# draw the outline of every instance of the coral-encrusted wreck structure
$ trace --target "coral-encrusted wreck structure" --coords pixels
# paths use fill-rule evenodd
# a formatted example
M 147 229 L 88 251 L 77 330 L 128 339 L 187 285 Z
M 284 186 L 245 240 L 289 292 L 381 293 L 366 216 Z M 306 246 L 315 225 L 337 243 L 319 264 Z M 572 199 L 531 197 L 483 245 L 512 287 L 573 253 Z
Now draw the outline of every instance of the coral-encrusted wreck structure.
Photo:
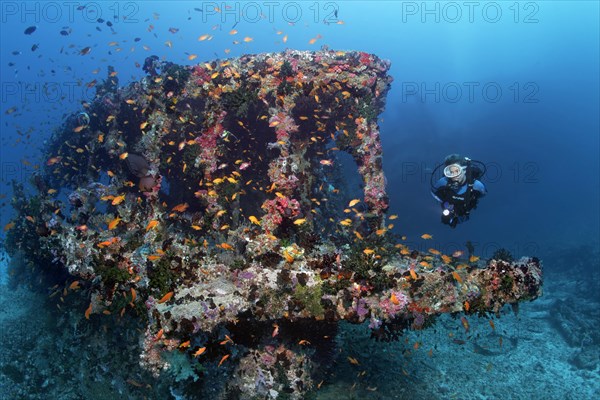
M 19 214 L 7 238 L 8 251 L 47 268 L 67 270 L 85 290 L 87 309 L 81 311 L 82 318 L 102 318 L 110 314 L 137 316 L 147 321 L 141 363 L 157 375 L 169 368 L 169 353 L 182 355 L 191 363 L 228 371 L 227 396 L 275 398 L 280 392 L 297 399 L 313 387 L 312 368 L 323 360 L 323 335 L 334 334 L 337 321 L 368 322 L 376 339 L 391 339 L 406 329 L 426 328 L 440 313 L 497 313 L 504 304 L 534 299 L 541 294 L 541 268 L 538 259 L 472 261 L 409 250 L 391 232 L 391 221 L 386 221 L 387 198 L 382 163 L 382 150 L 377 121 L 392 81 L 388 63 L 369 53 L 324 50 L 316 52 L 288 51 L 207 62 L 189 68 L 149 57 L 143 66 L 148 76 L 123 88 L 112 76 L 98 88 L 95 100 L 70 117 L 49 142 L 44 170 L 32 180 L 37 193 L 29 196 L 16 184 L 13 205 Z M 362 193 L 351 183 L 352 179 L 362 184 Z

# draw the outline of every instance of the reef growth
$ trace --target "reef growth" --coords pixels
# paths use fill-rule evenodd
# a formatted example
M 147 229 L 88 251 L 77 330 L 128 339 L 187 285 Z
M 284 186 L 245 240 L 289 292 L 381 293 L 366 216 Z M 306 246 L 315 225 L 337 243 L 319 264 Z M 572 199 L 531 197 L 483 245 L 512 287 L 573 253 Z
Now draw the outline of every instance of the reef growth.
M 111 80 L 81 112 L 69 116 L 48 142 L 44 169 L 32 179 L 35 194 L 28 195 L 20 184 L 14 184 L 13 205 L 18 214 L 7 236 L 7 251 L 49 271 L 67 271 L 87 300 L 81 318 L 94 319 L 116 314 L 142 320 L 147 328 L 140 340 L 143 349 L 141 363 L 156 375 L 183 363 L 190 366 L 186 379 L 199 380 L 210 369 L 224 369 L 229 377 L 223 393 L 230 397 L 299 398 L 314 387 L 314 369 L 327 361 L 328 346 L 322 338 L 334 336 L 337 322 L 368 323 L 376 340 L 393 340 L 406 329 L 425 329 L 440 313 L 496 314 L 504 304 L 536 299 L 541 293 L 541 264 L 536 258 L 488 260 L 487 266 L 453 257 L 411 251 L 391 233 L 377 117 L 382 112 L 391 82 L 388 63 L 369 53 L 324 50 L 316 52 L 291 51 L 246 56 L 185 67 L 149 57 L 143 67 L 149 76 L 120 88 Z M 346 183 L 352 174 L 359 176 L 363 193 Z

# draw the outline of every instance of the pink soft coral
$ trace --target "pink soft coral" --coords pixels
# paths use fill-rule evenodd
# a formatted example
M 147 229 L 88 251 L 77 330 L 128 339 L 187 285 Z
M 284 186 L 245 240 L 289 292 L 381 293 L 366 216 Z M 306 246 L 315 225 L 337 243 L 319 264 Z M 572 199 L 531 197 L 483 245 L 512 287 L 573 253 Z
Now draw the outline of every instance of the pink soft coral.
M 283 220 L 283 218 L 293 218 L 299 215 L 300 211 L 300 203 L 295 199 L 290 199 L 287 197 L 276 197 L 276 198 L 267 200 L 263 203 L 262 207 L 266 212 L 262 219 L 262 226 L 267 232 L 271 232 L 279 226 Z
M 269 118 L 269 126 L 276 127 L 278 131 L 287 132 L 288 136 L 291 133 L 298 131 L 299 126 L 295 124 L 293 118 L 286 113 L 281 111 Z
M 404 293 L 396 291 L 391 291 L 391 293 L 382 300 L 380 301 L 379 306 L 381 310 L 387 314 L 392 317 L 406 308 L 406 306 L 408 303 L 408 298 Z

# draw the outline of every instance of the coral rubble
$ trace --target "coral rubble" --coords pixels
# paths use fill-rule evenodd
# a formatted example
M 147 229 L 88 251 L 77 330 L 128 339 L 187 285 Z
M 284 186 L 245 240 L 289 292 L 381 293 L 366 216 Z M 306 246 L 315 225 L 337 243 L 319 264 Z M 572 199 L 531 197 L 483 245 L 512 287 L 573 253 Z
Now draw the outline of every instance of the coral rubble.
M 368 53 L 323 50 L 316 52 L 288 51 L 206 62 L 189 68 L 149 57 L 143 67 L 149 76 L 123 87 L 103 85 L 95 99 L 80 112 L 69 117 L 48 143 L 44 170 L 33 179 L 35 194 L 27 195 L 23 187 L 15 183 L 13 205 L 18 214 L 7 238 L 7 250 L 45 268 L 62 268 L 78 279 L 89 304 L 82 318 L 103 318 L 103 314 L 118 313 L 146 321 L 141 363 L 156 375 L 183 361 L 194 367 L 194 379 L 209 368 L 222 368 L 230 373 L 227 392 L 243 397 L 275 398 L 281 393 L 296 399 L 315 386 L 311 376 L 315 363 L 323 362 L 322 338 L 314 332 L 333 331 L 340 320 L 356 323 L 368 322 L 376 339 L 392 340 L 405 329 L 423 329 L 442 313 L 498 313 L 503 305 L 536 299 L 541 293 L 541 267 L 538 259 L 491 260 L 485 268 L 454 257 L 420 254 L 397 242 L 385 217 L 388 206 L 377 117 L 383 109 L 392 80 L 387 73 L 390 64 Z M 362 179 L 362 195 L 343 184 L 352 166 Z

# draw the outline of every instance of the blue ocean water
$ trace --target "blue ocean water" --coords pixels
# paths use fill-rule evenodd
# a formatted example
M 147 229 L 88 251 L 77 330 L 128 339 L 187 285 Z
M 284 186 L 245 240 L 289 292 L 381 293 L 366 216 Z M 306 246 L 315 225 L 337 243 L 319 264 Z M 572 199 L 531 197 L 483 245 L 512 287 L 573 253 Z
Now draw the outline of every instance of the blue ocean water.
M 0 227 L 7 225 L 12 217 L 10 180 L 25 181 L 43 160 L 40 149 L 67 113 L 81 110 L 81 100 L 90 100 L 94 93 L 91 82 L 104 79 L 109 65 L 116 69 L 121 86 L 146 75 L 136 64 L 153 54 L 175 63 L 188 64 L 252 53 L 283 51 L 287 48 L 303 50 L 331 49 L 365 51 L 391 61 L 390 75 L 395 77 L 380 124 L 391 214 L 399 214 L 393 231 L 407 236 L 407 245 L 425 251 L 431 246 L 445 252 L 463 249 L 469 240 L 483 259 L 504 247 L 515 256 L 540 256 L 547 269 L 547 298 L 520 315 L 518 323 L 508 318 L 506 329 L 521 340 L 509 354 L 519 361 L 538 357 L 545 366 L 548 354 L 569 358 L 568 348 L 576 345 L 562 342 L 547 320 L 548 310 L 565 300 L 576 310 L 578 303 L 598 301 L 598 291 L 589 290 L 589 298 L 578 297 L 579 282 L 588 278 L 598 285 L 600 229 L 600 128 L 599 3 L 590 1 L 516 2 L 310 1 L 284 2 L 6 2 L 1 3 L 0 49 L 2 85 L 0 153 Z M 467 222 L 454 229 L 440 223 L 440 208 L 429 192 L 430 173 L 450 153 L 459 153 L 487 164 L 488 170 L 484 180 L 489 192 Z M 494 378 L 476 383 L 478 396 L 463 392 L 467 382 L 441 378 L 441 371 L 434 372 L 444 387 L 430 381 L 435 390 L 427 392 L 427 381 L 418 379 L 419 393 L 435 393 L 440 398 L 499 398 L 501 392 L 512 398 L 541 395 L 508 387 L 493 391 Z M 598 394 L 599 365 L 578 375 L 577 367 L 564 363 L 575 398 L 591 398 Z M 408 375 L 396 373 L 403 363 L 391 357 L 403 357 L 397 348 L 388 347 L 385 354 L 374 350 L 373 365 L 381 370 L 377 379 L 366 387 L 385 387 L 386 376 L 401 379 Z M 518 385 L 525 385 L 518 371 L 511 375 L 510 357 L 502 353 L 503 362 L 492 362 Z M 354 383 L 340 378 L 322 398 L 341 394 Z M 561 370 L 547 367 L 536 372 L 541 382 L 554 381 Z M 440 365 L 467 350 L 443 347 Z M 469 353 L 466 357 L 485 371 L 490 361 Z M 431 345 L 444 342 L 441 333 L 426 337 Z M 425 244 L 419 237 L 426 232 L 434 238 Z M 5 277 L 8 262 L 1 262 L 0 277 Z M 5 334 L 1 346 L 15 345 Z M 366 390 L 360 396 L 377 396 L 379 392 Z M 0 296 L 15 294 L 0 286 Z M 392 365 L 396 370 L 386 375 L 385 365 Z M 589 318 L 598 323 L 598 313 L 591 313 Z M 541 340 L 550 347 L 537 346 Z M 0 372 L 9 377 L 8 368 Z
M 267 6 L 261 3 L 233 3 L 227 12 L 198 12 L 220 3 L 201 2 L 199 8 L 188 2 L 119 3 L 115 6 L 99 3 L 79 11 L 58 3 L 5 3 L 2 12 L 2 67 L 3 86 L 2 141 L 3 181 L 22 179 L 34 168 L 36 151 L 67 111 L 79 110 L 81 100 L 93 96 L 94 90 L 83 85 L 105 76 L 107 65 L 115 65 L 121 85 L 141 77 L 144 72 L 134 66 L 151 53 L 181 64 L 258 52 L 279 51 L 288 48 L 314 50 L 326 45 L 333 49 L 355 49 L 371 52 L 392 62 L 390 73 L 395 79 L 380 126 L 386 154 L 384 166 L 390 186 L 391 210 L 403 214 L 401 231 L 409 236 L 428 232 L 441 242 L 473 240 L 485 232 L 486 242 L 501 243 L 520 255 L 529 244 L 543 252 L 549 246 L 598 240 L 598 73 L 597 3 L 583 2 L 478 3 L 465 8 L 457 3 L 353 2 L 285 2 Z M 490 164 L 488 183 L 489 194 L 469 223 L 452 232 L 439 224 L 438 208 L 428 193 L 429 171 L 451 153 L 459 153 Z M 80 49 L 91 46 L 90 55 L 79 56 Z M 28 26 L 38 27 L 30 36 L 23 33 Z M 197 41 L 202 34 L 212 34 L 212 40 Z M 3 208 L 2 225 L 8 221 L 8 210 Z M 189 53 L 200 57 L 193 62 L 187 60 Z M 17 111 L 9 116 L 5 112 L 14 105 Z M 308 41 L 318 35 L 323 36 L 311 45 Z M 234 25 L 238 35 L 228 35 Z M 251 42 L 243 42 L 245 36 L 253 37 Z M 244 16 L 235 15 L 236 6 Z M 169 28 L 180 29 L 170 34 Z
M 0 286 L 3 286 L 7 284 L 8 280 L 8 256 L 3 250 L 2 253 L 0 257 Z

